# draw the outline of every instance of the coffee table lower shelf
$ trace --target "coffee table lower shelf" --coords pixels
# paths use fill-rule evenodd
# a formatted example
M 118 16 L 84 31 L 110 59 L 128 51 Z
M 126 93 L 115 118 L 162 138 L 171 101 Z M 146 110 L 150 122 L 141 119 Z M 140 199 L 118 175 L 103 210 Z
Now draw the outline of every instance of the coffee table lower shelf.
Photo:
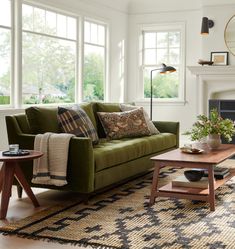
M 195 200 L 203 200 L 207 201 L 208 199 L 209 191 L 208 187 L 207 189 L 196 188 L 182 187 L 178 187 L 172 186 L 172 182 L 168 184 L 163 186 L 158 189 L 157 196 L 162 197 L 166 197 L 181 198 Z M 235 175 L 234 171 L 228 175 L 228 176 L 223 179 L 219 180 L 216 180 L 215 183 L 214 188 L 216 189 L 223 185 Z

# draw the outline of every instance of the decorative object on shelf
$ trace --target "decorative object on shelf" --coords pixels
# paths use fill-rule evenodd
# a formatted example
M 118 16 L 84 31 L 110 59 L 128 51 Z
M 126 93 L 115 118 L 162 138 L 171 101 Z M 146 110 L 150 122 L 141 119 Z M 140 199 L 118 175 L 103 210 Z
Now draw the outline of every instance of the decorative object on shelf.
M 178 177 L 177 178 L 172 180 L 172 187 L 175 188 L 182 188 L 197 189 L 207 189 L 209 186 L 208 177 L 202 177 L 200 180 L 196 181 L 190 181 L 183 175 Z
M 225 43 L 229 51 L 234 55 L 235 55 L 235 48 L 234 44 L 235 40 L 235 15 L 233 15 L 229 20 L 227 24 L 226 25 L 224 32 L 224 37 Z
M 226 178 L 230 173 L 229 168 L 220 167 L 216 166 L 215 168 L 214 166 L 214 177 L 218 180 Z M 206 169 L 204 172 L 204 177 L 208 177 L 208 172 Z
M 204 170 L 193 169 L 191 170 L 185 170 L 184 173 L 185 177 L 190 181 L 194 182 L 196 181 L 200 181 L 201 179 L 204 175 Z
M 214 24 L 213 20 L 208 19 L 207 17 L 203 17 L 202 19 L 201 32 L 202 35 L 208 35 L 209 33 L 209 29 L 213 27 L 214 25 Z
M 213 61 L 207 61 L 200 59 L 198 60 L 198 64 L 203 65 L 201 66 L 206 65 L 212 65 L 213 63 Z
M 213 65 L 228 65 L 228 52 L 211 52 L 211 56 L 210 60 L 213 61 Z
M 171 73 L 176 71 L 176 69 L 174 67 L 170 66 L 165 66 L 167 65 L 163 63 L 161 67 L 159 68 L 158 68 L 151 70 L 150 75 L 150 120 L 152 120 L 152 108 L 153 92 L 153 72 L 156 71 L 160 71 L 160 74 L 166 74 Z
M 223 119 L 219 114 L 217 110 L 218 109 L 212 109 L 210 112 L 209 117 L 208 117 L 204 115 L 200 115 L 196 118 L 198 119 L 193 125 L 191 129 L 191 130 L 185 132 L 184 135 L 190 135 L 192 141 L 200 140 L 209 136 L 209 135 L 217 135 L 217 141 L 208 141 L 207 139 L 208 146 L 210 146 L 212 142 L 212 147 L 209 148 L 213 149 L 218 148 L 221 143 L 220 136 L 224 137 L 228 142 L 231 142 L 232 140 L 233 135 L 235 134 L 235 130 L 234 123 L 231 119 Z M 209 139 L 210 140 L 213 138 Z M 214 137 L 215 140 L 215 136 Z

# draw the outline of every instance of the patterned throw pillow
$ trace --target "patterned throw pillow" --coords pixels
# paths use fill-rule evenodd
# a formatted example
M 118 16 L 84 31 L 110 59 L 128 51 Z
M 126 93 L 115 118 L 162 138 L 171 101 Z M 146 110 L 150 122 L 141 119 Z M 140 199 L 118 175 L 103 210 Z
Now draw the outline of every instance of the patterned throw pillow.
M 151 135 L 159 134 L 160 133 L 156 127 L 155 127 L 153 123 L 150 119 L 147 112 L 144 110 L 143 109 L 145 119 L 148 127 L 150 131 Z M 128 111 L 140 108 L 141 107 L 130 105 L 124 104 L 120 104 L 120 109 L 123 111 Z
M 118 139 L 126 137 L 136 137 L 150 135 L 150 132 L 147 125 L 143 112 L 143 108 L 138 109 L 125 112 L 97 112 L 97 113 L 105 131 L 107 137 L 111 139 Z
M 92 139 L 93 144 L 97 144 L 99 140 L 97 133 L 91 121 L 87 115 L 80 107 L 76 107 L 76 110 L 69 109 L 62 107 L 58 107 L 58 113 L 57 115 L 59 123 L 59 127 L 62 132 L 69 133 L 73 134 L 79 137 L 88 137 Z

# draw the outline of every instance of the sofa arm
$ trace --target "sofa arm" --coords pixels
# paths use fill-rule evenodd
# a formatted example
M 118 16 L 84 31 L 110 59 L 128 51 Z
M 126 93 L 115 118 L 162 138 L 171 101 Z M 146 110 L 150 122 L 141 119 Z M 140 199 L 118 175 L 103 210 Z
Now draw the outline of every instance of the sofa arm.
M 14 143 L 18 143 L 20 148 L 20 149 L 24 149 L 33 150 L 34 149 L 34 145 L 35 135 L 30 134 L 26 134 L 22 133 L 16 136 L 16 138 L 17 142 L 16 140 Z
M 92 142 L 90 138 L 80 137 L 73 137 L 70 142 L 68 162 L 67 180 L 68 180 L 70 186 L 70 190 L 82 193 L 89 193 L 94 191 L 94 156 Z
M 68 184 L 61 188 L 67 190 L 68 189 L 72 191 L 83 193 L 89 193 L 94 191 L 94 159 L 92 142 L 90 138 L 80 137 L 73 137 L 70 141 L 69 150 L 67 172 L 67 178 Z M 35 135 L 27 134 L 23 134 L 23 133 L 17 136 L 17 141 L 14 142 L 19 143 L 21 149 L 33 149 L 35 136 Z M 24 172 L 29 182 L 32 176 L 32 167 L 25 167 Z
M 179 122 L 165 121 L 153 121 L 154 124 L 157 129 L 162 133 L 172 133 L 176 135 L 177 147 L 179 146 Z

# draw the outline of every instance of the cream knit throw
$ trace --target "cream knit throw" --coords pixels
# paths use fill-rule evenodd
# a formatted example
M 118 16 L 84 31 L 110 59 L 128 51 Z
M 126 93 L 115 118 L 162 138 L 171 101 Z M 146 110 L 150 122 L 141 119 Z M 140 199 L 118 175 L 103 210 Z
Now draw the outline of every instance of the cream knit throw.
M 57 134 L 48 132 L 48 133 L 36 135 L 34 143 L 34 150 L 41 151 L 44 155 L 38 159 L 34 159 L 33 170 L 33 176 L 32 183 L 39 184 L 45 184 L 58 186 L 62 186 L 67 184 L 66 178 L 67 168 L 67 164 L 69 145 L 70 139 L 75 135 L 65 133 Z

